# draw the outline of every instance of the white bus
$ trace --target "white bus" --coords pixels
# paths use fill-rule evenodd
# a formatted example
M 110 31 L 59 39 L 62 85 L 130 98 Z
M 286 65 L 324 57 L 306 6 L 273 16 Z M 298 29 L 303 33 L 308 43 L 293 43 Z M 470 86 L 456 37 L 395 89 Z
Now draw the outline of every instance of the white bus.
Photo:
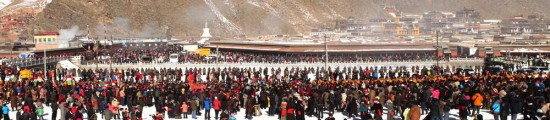
M 179 54 L 170 54 L 169 58 L 169 62 L 172 63 L 179 63 Z

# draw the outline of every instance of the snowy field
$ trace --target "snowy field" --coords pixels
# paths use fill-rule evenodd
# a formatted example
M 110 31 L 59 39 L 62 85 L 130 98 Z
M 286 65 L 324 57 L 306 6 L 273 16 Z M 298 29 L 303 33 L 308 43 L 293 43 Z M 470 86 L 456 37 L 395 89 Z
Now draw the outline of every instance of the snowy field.
M 144 107 L 143 111 L 143 115 L 142 115 L 144 120 L 152 120 L 152 119 L 151 115 L 155 114 L 155 108 L 153 107 Z M 268 116 L 267 113 L 267 109 L 261 109 L 263 116 L 256 116 L 251 119 L 254 120 L 278 120 L 277 116 Z M 349 120 L 360 119 L 359 117 L 355 118 L 352 119 L 344 115 L 340 112 L 335 112 L 334 117 L 338 120 L 348 119 Z M 489 110 L 481 110 L 484 120 L 493 120 L 493 115 L 489 113 Z M 45 107 L 44 109 L 46 116 L 43 118 L 46 120 L 51 120 L 51 117 L 52 111 L 50 107 Z M 245 110 L 241 109 L 236 115 L 237 120 L 245 120 Z M 451 113 L 450 119 L 453 120 L 458 120 L 458 111 L 457 109 L 453 109 L 450 113 Z M 16 112 L 17 111 L 11 111 L 10 114 L 10 119 L 15 120 Z M 204 120 L 204 110 L 201 110 L 203 116 L 196 116 L 199 118 L 196 120 Z M 310 117 L 306 116 L 306 120 L 317 120 L 317 117 Z M 213 108 L 210 112 L 211 118 L 211 120 L 213 120 L 214 115 L 214 111 Z M 101 114 L 97 113 L 98 119 L 99 120 L 104 120 L 101 116 Z M 328 112 L 325 111 L 325 114 L 322 119 L 323 120 L 327 117 L 328 117 Z M 385 110 L 384 113 L 383 119 L 386 119 L 386 115 L 387 113 Z M 518 115 L 518 119 L 523 119 L 523 115 Z M 401 120 L 400 116 L 395 116 L 396 120 Z M 57 118 L 59 120 L 60 120 L 60 114 L 58 111 Z M 475 118 L 471 117 L 468 117 L 468 120 L 472 120 Z M 191 115 L 189 114 L 187 119 L 191 119 Z M 427 116 L 426 115 L 422 115 L 421 117 L 422 119 Z M 170 120 L 172 120 L 167 118 L 167 114 L 166 113 L 165 118 L 165 119 Z M 508 119 L 511 119 L 511 116 L 508 116 Z M 83 115 L 86 116 L 86 114 Z

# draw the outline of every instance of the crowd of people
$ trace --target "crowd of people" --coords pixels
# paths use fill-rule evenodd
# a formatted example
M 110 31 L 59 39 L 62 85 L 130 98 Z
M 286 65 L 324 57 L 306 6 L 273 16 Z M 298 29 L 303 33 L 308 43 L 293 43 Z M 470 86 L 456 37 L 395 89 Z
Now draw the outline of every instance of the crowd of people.
M 299 54 L 289 54 L 267 53 L 227 52 L 229 51 L 212 51 L 213 55 L 219 52 L 217 56 L 204 56 L 194 52 L 184 53 L 178 52 L 179 48 L 176 46 L 163 45 L 159 46 L 142 46 L 138 47 L 134 46 L 130 46 L 111 49 L 102 49 L 97 52 L 92 52 L 84 53 L 85 60 L 93 60 L 101 59 L 105 56 L 108 56 L 114 60 L 110 61 L 103 60 L 102 63 L 106 63 L 110 62 L 117 63 L 128 63 L 149 62 L 164 63 L 169 62 L 169 54 L 179 54 L 180 56 L 178 61 L 181 63 L 215 63 L 216 61 L 224 63 L 248 63 L 252 62 L 263 63 L 279 63 L 318 62 L 324 62 L 324 54 L 303 55 Z M 374 61 L 382 61 L 395 62 L 411 60 L 420 61 L 432 60 L 436 58 L 432 54 L 424 53 L 418 53 L 420 54 L 397 55 L 392 54 L 384 55 L 352 55 L 330 54 L 329 62 L 337 62 L 344 63 Z M 150 57 L 151 61 L 143 61 L 141 57 Z
M 550 81 L 543 73 L 536 74 L 516 73 L 504 71 L 493 74 L 477 69 L 473 73 L 446 68 L 439 69 L 416 66 L 411 68 L 371 67 L 315 68 L 218 68 L 134 69 L 65 69 L 52 67 L 46 71 L 36 69 L 32 70 L 32 77 L 22 77 L 21 71 L 27 70 L 4 64 L 1 68 L 0 77 L 1 81 L 0 100 L 3 104 L 1 116 L 7 120 L 14 118 L 18 120 L 48 119 L 55 120 L 110 119 L 139 120 L 150 116 L 144 115 L 143 107 L 154 107 L 156 112 L 152 117 L 158 120 L 167 119 L 195 119 L 200 118 L 222 120 L 249 119 L 260 116 L 271 116 L 283 120 L 304 120 L 306 116 L 321 119 L 335 119 L 333 114 L 342 114 L 349 119 L 358 118 L 365 120 L 375 119 L 376 120 L 400 118 L 407 120 L 419 120 L 423 115 L 425 119 L 432 120 L 449 119 L 451 109 L 458 109 L 458 118 L 464 120 L 481 115 L 480 109 L 490 110 L 494 116 L 484 116 L 498 120 L 506 120 L 510 115 L 512 120 L 516 120 L 520 114 L 525 119 L 548 119 L 549 111 L 549 88 L 545 87 Z M 44 107 L 52 107 L 51 118 L 45 118 Z M 246 118 L 237 118 L 239 111 L 244 111 Z M 17 111 L 16 116 L 10 116 L 10 111 Z
M 220 63 L 281 63 L 298 63 L 302 62 L 306 63 L 325 62 L 324 54 L 312 54 L 308 55 L 304 54 L 292 54 L 270 53 L 233 52 L 225 51 L 213 51 L 210 53 L 215 54 L 218 52 L 217 56 L 205 56 L 195 52 L 181 53 L 182 50 L 176 46 L 168 45 L 161 45 L 157 46 L 131 46 L 107 48 L 103 49 L 98 49 L 95 51 L 90 51 L 66 54 L 61 54 L 60 56 L 70 57 L 80 55 L 83 61 L 94 61 L 92 63 L 106 64 L 111 63 L 119 64 L 124 63 L 166 63 L 170 60 L 169 56 L 172 54 L 179 54 L 178 63 L 208 63 L 212 64 L 216 62 L 216 60 Z M 419 61 L 427 61 L 436 59 L 433 53 L 421 53 L 399 54 L 375 54 L 367 55 L 345 54 L 336 54 L 330 53 L 328 61 L 334 63 L 374 62 L 379 62 L 383 61 L 388 62 Z M 8 61 L 24 61 L 30 59 L 37 59 L 41 56 L 34 56 L 34 57 L 23 59 L 8 59 Z

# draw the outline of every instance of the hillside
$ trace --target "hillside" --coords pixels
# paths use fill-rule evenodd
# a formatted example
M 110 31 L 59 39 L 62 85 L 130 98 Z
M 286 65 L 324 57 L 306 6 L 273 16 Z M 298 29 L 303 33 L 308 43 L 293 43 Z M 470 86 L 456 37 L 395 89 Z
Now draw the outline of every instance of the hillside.
M 32 8 L 36 10 L 40 10 L 42 9 L 48 4 L 52 2 L 52 0 L 0 0 L 0 9 L 2 17 L 3 15 L 18 14 L 15 12 L 20 12 L 19 10 L 26 8 Z
M 165 30 L 175 36 L 199 36 L 205 21 L 209 21 L 213 36 L 229 37 L 235 35 L 245 34 L 249 36 L 271 34 L 298 34 L 305 33 L 315 26 L 332 25 L 335 20 L 351 16 L 359 19 L 363 18 L 384 16 L 383 5 L 395 5 L 397 9 L 407 13 L 420 13 L 433 10 L 442 11 L 454 11 L 466 8 L 471 8 L 480 12 L 483 18 L 492 19 L 502 19 L 509 18 L 514 15 L 540 14 L 545 15 L 550 13 L 543 8 L 550 5 L 550 1 L 546 0 L 465 0 L 347 0 L 160 0 L 53 0 L 35 19 L 32 24 L 37 30 L 48 31 L 69 28 L 75 25 L 84 31 L 88 24 L 91 33 L 97 35 L 104 34 L 106 29 L 108 34 L 123 36 L 137 35 L 142 36 L 155 36 L 162 35 Z

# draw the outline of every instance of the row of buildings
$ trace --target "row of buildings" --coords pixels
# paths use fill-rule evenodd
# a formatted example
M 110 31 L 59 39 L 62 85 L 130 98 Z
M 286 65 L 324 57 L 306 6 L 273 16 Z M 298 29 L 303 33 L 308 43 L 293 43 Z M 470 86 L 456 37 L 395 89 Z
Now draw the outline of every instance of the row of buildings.
M 439 12 L 433 11 L 424 13 L 420 15 L 410 14 L 404 14 L 400 12 L 395 12 L 395 10 L 386 10 L 392 17 L 384 18 L 372 18 L 364 20 L 356 19 L 350 16 L 348 19 L 336 21 L 334 28 L 330 29 L 339 32 L 347 32 L 354 36 L 377 35 L 415 36 L 422 35 L 433 35 L 437 31 L 448 33 L 457 34 L 475 35 L 484 34 L 546 34 L 550 33 L 550 20 L 544 20 L 542 16 L 537 15 L 521 16 L 516 16 L 510 19 L 498 20 L 488 20 L 482 19 L 480 13 L 472 9 L 464 9 L 453 13 L 449 12 Z M 313 30 L 318 32 L 318 29 Z

